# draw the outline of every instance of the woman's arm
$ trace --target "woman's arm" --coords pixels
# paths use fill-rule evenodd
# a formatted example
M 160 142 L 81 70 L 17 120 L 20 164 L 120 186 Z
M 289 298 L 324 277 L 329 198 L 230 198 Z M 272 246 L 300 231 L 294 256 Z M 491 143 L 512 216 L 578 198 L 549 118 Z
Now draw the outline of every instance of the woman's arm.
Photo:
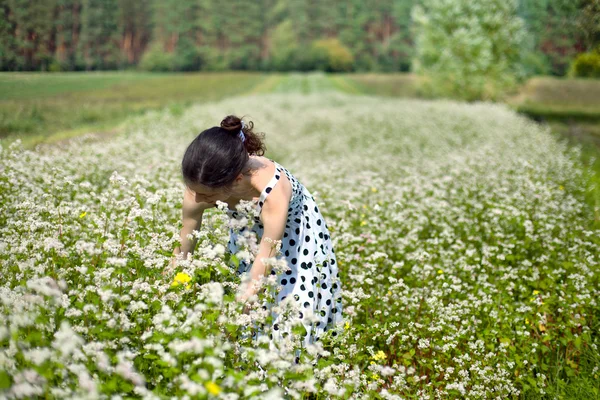
M 197 238 L 189 239 L 186 237 L 195 230 L 199 230 L 201 226 L 201 223 L 204 210 L 215 205 L 203 202 L 195 202 L 195 193 L 187 188 L 185 190 L 182 207 L 182 222 L 183 226 L 180 233 L 180 246 L 175 249 L 173 253 L 173 257 L 171 263 L 171 268 L 175 267 L 176 260 L 175 256 L 183 252 L 183 258 L 186 259 L 188 254 L 193 254 L 197 242 Z
M 273 191 L 265 201 L 260 216 L 262 222 L 264 227 L 263 234 L 259 245 L 259 249 L 249 273 L 251 278 L 245 291 L 239 296 L 238 300 L 243 301 L 257 293 L 254 287 L 255 282 L 260 281 L 260 275 L 268 276 L 271 272 L 262 261 L 262 258 L 268 258 L 276 256 L 276 243 L 282 239 L 284 233 L 288 215 L 289 197 L 283 193 Z

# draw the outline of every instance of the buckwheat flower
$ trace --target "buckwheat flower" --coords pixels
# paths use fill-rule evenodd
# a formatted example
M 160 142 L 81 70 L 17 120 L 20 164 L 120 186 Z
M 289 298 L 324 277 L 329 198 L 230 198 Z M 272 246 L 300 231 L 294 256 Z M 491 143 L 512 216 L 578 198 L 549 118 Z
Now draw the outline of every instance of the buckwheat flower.
M 70 324 L 66 320 L 62 320 L 59 331 L 56 332 L 54 336 L 55 338 L 52 344 L 54 348 L 61 352 L 61 358 L 65 359 L 79 351 L 78 348 L 84 344 L 84 340 L 77 334 L 72 330 Z
M 210 282 L 202 286 L 206 293 L 206 302 L 211 303 L 218 304 L 222 303 L 223 298 L 224 290 L 222 286 L 219 282 Z
M 25 359 L 31 362 L 36 365 L 41 365 L 47 360 L 51 358 L 54 353 L 51 349 L 43 347 L 41 348 L 36 348 L 28 350 L 23 351 L 23 355 Z
M 137 373 L 134 369 L 133 363 L 128 360 L 122 359 L 115 368 L 115 372 L 116 372 L 124 378 L 130 381 L 137 386 L 141 386 L 145 384 L 145 380 L 143 376 Z

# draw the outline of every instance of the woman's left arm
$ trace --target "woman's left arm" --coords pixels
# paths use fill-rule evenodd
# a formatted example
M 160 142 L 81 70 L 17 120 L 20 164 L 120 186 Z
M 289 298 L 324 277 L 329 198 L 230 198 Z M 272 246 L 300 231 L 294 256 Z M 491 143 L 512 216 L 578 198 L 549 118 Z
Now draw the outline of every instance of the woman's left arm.
M 260 216 L 264 228 L 262 237 L 259 245 L 259 249 L 252 266 L 249 272 L 250 276 L 250 280 L 246 290 L 240 297 L 239 300 L 244 301 L 256 293 L 254 283 L 259 281 L 261 275 L 266 276 L 270 273 L 270 269 L 267 271 L 262 259 L 276 256 L 277 251 L 276 246 L 277 241 L 282 240 L 286 225 L 288 216 L 289 198 L 281 191 L 274 191 L 266 198 Z

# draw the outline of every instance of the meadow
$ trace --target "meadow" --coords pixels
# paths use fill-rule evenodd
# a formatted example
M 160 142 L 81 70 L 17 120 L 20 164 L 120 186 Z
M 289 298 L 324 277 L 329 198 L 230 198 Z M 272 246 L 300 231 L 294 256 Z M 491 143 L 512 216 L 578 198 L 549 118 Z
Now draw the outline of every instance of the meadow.
M 0 169 L 0 396 L 11 398 L 256 398 L 314 398 L 373 399 L 594 398 L 600 395 L 599 231 L 594 228 L 594 211 L 587 202 L 591 173 L 581 164 L 581 151 L 506 105 L 350 94 L 357 85 L 320 75 L 264 78 L 250 93 L 174 109 L 155 109 L 126 119 L 113 137 L 89 133 L 55 145 L 26 148 L 18 141 L 1 145 Z M 275 310 L 286 314 L 293 334 L 277 343 L 255 342 L 249 335 L 255 324 L 268 324 L 271 312 L 258 307 L 246 315 L 232 298 L 239 281 L 230 266 L 251 253 L 253 241 L 236 256 L 225 252 L 231 222 L 221 207 L 205 212 L 196 252 L 190 260 L 179 262 L 175 271 L 162 275 L 178 240 L 183 189 L 179 169 L 185 146 L 203 129 L 213 126 L 229 113 L 244 115 L 266 134 L 267 156 L 287 167 L 313 194 L 331 231 L 342 282 L 345 321 L 336 332 L 302 351 L 299 365 L 292 361 L 301 336 L 295 303 L 285 303 Z M 272 259 L 277 275 L 262 282 L 275 291 L 286 264 Z M 177 273 L 185 273 L 193 279 L 177 285 Z

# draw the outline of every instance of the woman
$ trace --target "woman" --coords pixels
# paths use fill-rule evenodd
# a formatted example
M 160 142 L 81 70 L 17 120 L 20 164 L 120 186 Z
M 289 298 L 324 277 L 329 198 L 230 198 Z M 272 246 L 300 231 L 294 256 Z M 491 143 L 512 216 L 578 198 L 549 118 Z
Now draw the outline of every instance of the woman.
M 182 160 L 182 173 L 186 188 L 183 200 L 181 240 L 181 247 L 175 250 L 175 254 L 184 253 L 184 257 L 193 252 L 196 242 L 186 238 L 192 231 L 199 230 L 204 209 L 216 206 L 217 199 L 228 204 L 228 215 L 234 218 L 242 217 L 236 207 L 240 200 L 252 201 L 256 203 L 258 215 L 254 220 L 253 230 L 260 239 L 259 250 L 251 267 L 244 259 L 240 262 L 238 273 L 248 272 L 252 280 L 257 280 L 267 272 L 261 258 L 276 257 L 273 243 L 280 243 L 280 255 L 285 258 L 290 269 L 277 278 L 282 289 L 276 296 L 277 303 L 291 295 L 298 302 L 301 310 L 299 315 L 307 331 L 303 343 L 307 344 L 317 340 L 321 333 L 330 329 L 342 321 L 342 298 L 337 263 L 327 225 L 309 191 L 285 168 L 278 163 L 263 156 L 265 147 L 259 134 L 253 132 L 253 122 L 246 126 L 241 119 L 232 114 L 221 121 L 220 127 L 212 127 L 201 132 L 188 147 Z M 237 233 L 231 228 L 228 250 L 235 254 L 238 249 L 236 241 Z M 238 299 L 244 301 L 256 293 L 252 283 Z M 311 309 L 319 321 L 311 322 L 304 320 L 305 313 Z M 279 329 L 277 317 L 272 325 L 275 334 Z

